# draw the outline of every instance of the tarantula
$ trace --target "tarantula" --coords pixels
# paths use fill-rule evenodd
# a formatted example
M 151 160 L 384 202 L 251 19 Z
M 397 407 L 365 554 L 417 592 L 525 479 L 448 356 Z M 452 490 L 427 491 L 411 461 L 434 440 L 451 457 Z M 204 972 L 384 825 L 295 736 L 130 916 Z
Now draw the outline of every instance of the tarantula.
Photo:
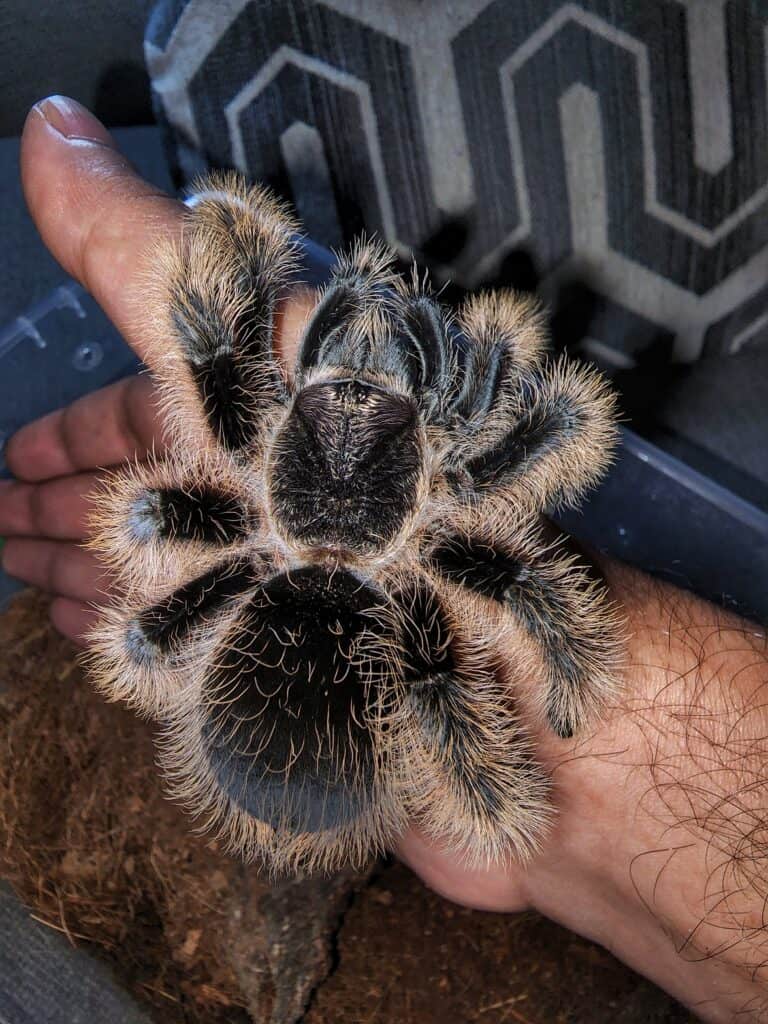
M 96 546 L 119 576 L 121 599 L 104 612 L 92 638 L 98 686 L 112 698 L 126 700 L 164 724 L 159 753 L 172 790 L 242 855 L 280 871 L 335 867 L 386 846 L 411 819 L 473 861 L 531 855 L 550 817 L 547 776 L 536 761 L 514 690 L 537 679 L 541 713 L 560 737 L 569 737 L 615 690 L 621 643 L 620 619 L 591 571 L 548 535 L 542 512 L 579 499 L 610 462 L 616 435 L 613 398 L 598 374 L 569 362 L 545 360 L 542 316 L 531 299 L 509 292 L 473 296 L 453 322 L 423 282 L 401 278 L 384 246 L 361 242 L 342 257 L 305 326 L 292 375 L 283 374 L 272 349 L 280 302 L 297 267 L 296 225 L 273 196 L 230 175 L 209 178 L 197 187 L 181 243 L 164 250 L 156 266 L 156 299 L 147 298 L 158 346 L 153 368 L 171 427 L 167 453 L 113 475 L 99 503 Z

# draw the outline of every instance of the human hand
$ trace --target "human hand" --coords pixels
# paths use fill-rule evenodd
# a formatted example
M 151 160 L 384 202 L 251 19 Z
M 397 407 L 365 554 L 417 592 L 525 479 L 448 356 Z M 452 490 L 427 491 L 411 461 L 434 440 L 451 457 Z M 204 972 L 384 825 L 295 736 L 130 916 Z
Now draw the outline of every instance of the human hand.
M 567 742 L 554 737 L 531 711 L 529 719 L 540 757 L 552 775 L 558 818 L 542 850 L 529 866 L 506 864 L 474 871 L 415 831 L 402 836 L 397 852 L 424 880 L 453 900 L 488 909 L 511 910 L 533 907 L 602 944 L 715 1022 L 729 1020 L 739 1011 L 755 1021 L 764 1002 L 765 888 L 760 810 L 767 806 L 764 689 L 768 671 L 764 637 L 745 623 L 631 571 L 609 566 L 606 572 L 615 597 L 627 608 L 632 631 L 624 698 L 592 731 Z M 8 538 L 2 561 L 9 572 L 52 593 L 52 620 L 66 635 L 79 640 L 90 626 L 93 605 L 110 592 L 110 579 L 83 548 L 91 493 L 100 471 L 163 444 L 162 426 L 154 411 L 150 378 L 142 377 L 110 387 L 21 430 L 7 445 L 7 462 L 19 480 L 0 485 L 0 534 Z M 143 274 L 153 242 L 179 231 L 182 206 L 137 178 L 103 127 L 77 104 L 49 101 L 30 112 L 23 139 L 22 170 L 28 204 L 45 242 L 67 271 L 89 289 L 137 353 L 142 357 Z M 309 301 L 297 295 L 283 310 L 279 345 L 289 357 Z
M 151 449 L 162 451 L 163 433 L 149 376 L 131 377 L 92 394 L 21 429 L 6 445 L 6 463 L 17 480 L 0 482 L 0 536 L 7 538 L 2 555 L 3 568 L 11 575 L 51 593 L 50 615 L 58 630 L 81 642 L 98 614 L 94 607 L 110 595 L 112 582 L 92 553 L 84 549 L 92 496 L 103 473 L 127 459 L 142 458 Z M 24 189 L 29 209 L 44 241 L 65 270 L 89 290 L 140 358 L 146 355 L 141 326 L 145 303 L 142 277 L 155 242 L 180 231 L 183 205 L 142 180 L 118 150 L 107 130 L 82 106 L 61 96 L 34 106 L 27 119 L 22 140 L 21 163 Z M 299 294 L 279 319 L 279 340 L 286 354 L 295 340 L 309 299 Z

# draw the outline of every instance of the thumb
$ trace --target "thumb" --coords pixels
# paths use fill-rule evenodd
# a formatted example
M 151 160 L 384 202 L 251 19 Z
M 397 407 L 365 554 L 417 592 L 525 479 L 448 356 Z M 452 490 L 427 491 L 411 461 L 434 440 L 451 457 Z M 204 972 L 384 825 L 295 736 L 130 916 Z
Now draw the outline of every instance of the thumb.
M 184 206 L 142 179 L 118 149 L 107 129 L 78 102 L 58 95 L 37 103 L 28 114 L 22 138 L 21 157 L 22 182 L 30 213 L 46 245 L 65 270 L 87 288 L 141 358 L 144 354 L 139 325 L 146 314 L 144 289 L 147 261 L 156 241 L 180 230 Z

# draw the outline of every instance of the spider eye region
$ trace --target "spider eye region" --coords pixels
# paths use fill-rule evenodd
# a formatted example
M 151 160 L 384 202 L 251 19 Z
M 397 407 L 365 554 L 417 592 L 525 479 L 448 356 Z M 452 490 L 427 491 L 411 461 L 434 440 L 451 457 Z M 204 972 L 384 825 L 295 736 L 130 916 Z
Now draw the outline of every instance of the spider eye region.
M 369 800 L 376 756 L 370 714 L 376 705 L 381 675 L 361 651 L 361 637 L 375 627 L 379 596 L 350 573 L 309 567 L 270 579 L 255 592 L 234 626 L 234 632 L 217 655 L 215 672 L 206 682 L 203 694 L 203 742 L 211 769 L 226 795 L 250 815 L 291 833 L 315 832 L 348 824 L 364 811 Z
M 410 397 L 356 378 L 313 383 L 300 391 L 274 443 L 269 484 L 275 518 L 286 535 L 305 545 L 341 548 L 365 554 L 379 552 L 396 537 L 416 507 L 424 463 L 417 406 Z

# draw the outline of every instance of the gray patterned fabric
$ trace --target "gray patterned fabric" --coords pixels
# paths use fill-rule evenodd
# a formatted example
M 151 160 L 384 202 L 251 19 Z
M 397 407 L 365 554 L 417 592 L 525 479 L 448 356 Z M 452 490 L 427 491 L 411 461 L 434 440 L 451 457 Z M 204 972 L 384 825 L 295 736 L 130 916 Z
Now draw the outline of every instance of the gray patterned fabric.
M 64 936 L 32 920 L 7 887 L 0 883 L 0 1024 L 150 1024 L 150 1020 L 127 995 L 118 989 L 107 969 L 82 951 L 72 949 Z
M 438 0 L 218 0 L 158 0 L 148 27 L 145 50 L 156 103 L 180 182 L 209 166 L 237 166 L 253 179 L 266 180 L 294 201 L 311 237 L 333 246 L 362 230 L 380 233 L 403 253 L 428 252 L 466 286 L 510 277 L 527 265 L 550 300 L 576 284 L 589 295 L 587 348 L 603 362 L 632 367 L 640 351 L 660 346 L 682 360 L 733 352 L 768 341 L 768 127 L 766 72 L 768 4 L 741 0 Z
M 147 16 L 154 0 L 79 0 L 65 3 L 59 0 L 0 0 L 0 138 L 19 135 L 31 105 L 50 93 L 61 93 L 79 100 L 91 109 L 110 126 L 145 124 L 152 118 L 149 85 L 143 62 L 142 45 Z

